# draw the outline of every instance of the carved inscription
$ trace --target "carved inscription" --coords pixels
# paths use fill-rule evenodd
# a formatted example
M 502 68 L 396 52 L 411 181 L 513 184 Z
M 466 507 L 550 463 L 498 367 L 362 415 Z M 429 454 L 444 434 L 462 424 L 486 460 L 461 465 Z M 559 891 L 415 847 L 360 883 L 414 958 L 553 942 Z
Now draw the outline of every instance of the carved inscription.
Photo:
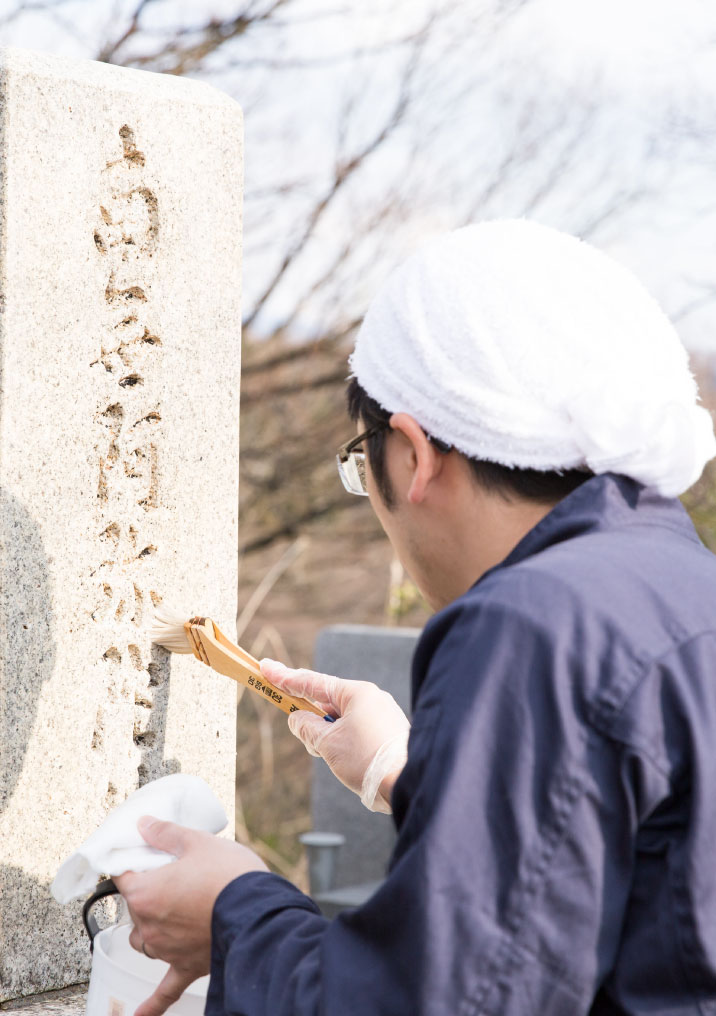
M 147 180 L 145 155 L 138 148 L 135 131 L 127 124 L 118 131 L 117 157 L 109 160 L 102 174 L 100 201 L 94 233 L 94 246 L 106 277 L 98 355 L 91 365 L 102 397 L 95 419 L 98 452 L 96 493 L 100 522 L 97 539 L 98 563 L 92 574 L 97 594 L 92 619 L 106 624 L 109 639 L 102 655 L 109 665 L 135 672 L 135 743 L 140 750 L 155 738 L 149 729 L 157 669 L 140 646 L 139 629 L 145 620 L 145 613 L 161 601 L 151 582 L 151 558 L 158 550 L 152 534 L 152 514 L 159 506 L 159 463 L 161 407 L 151 394 L 149 380 L 161 370 L 162 341 L 154 319 L 152 287 L 160 223 L 157 198 Z

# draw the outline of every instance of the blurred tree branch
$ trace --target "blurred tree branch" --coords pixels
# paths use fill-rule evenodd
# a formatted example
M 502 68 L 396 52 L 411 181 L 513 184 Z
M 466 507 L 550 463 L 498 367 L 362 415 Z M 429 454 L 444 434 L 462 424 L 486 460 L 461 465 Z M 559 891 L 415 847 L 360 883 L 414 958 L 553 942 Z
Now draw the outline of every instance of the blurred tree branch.
M 372 154 L 379 149 L 402 122 L 408 109 L 411 85 L 421 52 L 419 46 L 413 50 L 401 76 L 397 97 L 391 110 L 367 143 L 351 156 L 340 155 L 336 162 L 332 179 L 328 189 L 323 196 L 314 206 L 298 238 L 286 251 L 277 270 L 245 319 L 244 326 L 249 329 L 297 257 L 302 253 L 332 201 Z
M 274 0 L 262 9 L 255 2 L 249 2 L 239 13 L 228 19 L 212 19 L 197 28 L 181 27 L 175 30 L 173 39 L 166 41 L 156 51 L 121 60 L 121 51 L 126 42 L 141 32 L 141 20 L 146 8 L 158 0 L 140 0 L 130 17 L 128 26 L 114 39 L 106 42 L 99 51 L 97 59 L 106 62 L 116 62 L 143 69 L 160 69 L 165 73 L 181 75 L 194 71 L 210 56 L 227 43 L 244 34 L 255 25 L 269 22 L 277 11 L 295 2 L 295 0 Z

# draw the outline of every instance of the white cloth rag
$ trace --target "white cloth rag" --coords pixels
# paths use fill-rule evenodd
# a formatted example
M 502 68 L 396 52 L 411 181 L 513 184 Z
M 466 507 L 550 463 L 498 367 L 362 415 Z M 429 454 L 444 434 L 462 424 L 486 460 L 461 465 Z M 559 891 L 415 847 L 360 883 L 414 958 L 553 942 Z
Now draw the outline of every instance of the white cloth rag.
M 429 433 L 469 456 L 512 467 L 557 470 L 586 467 L 597 473 L 611 471 L 627 475 L 667 496 L 679 495 L 696 481 L 716 449 L 711 415 L 698 404 L 697 388 L 680 338 L 658 304 L 630 271 L 590 245 L 571 236 L 527 220 L 495 220 L 464 227 L 429 243 L 393 272 L 368 309 L 349 366 L 363 389 L 389 413 L 408 412 Z
M 137 829 L 137 821 L 141 816 L 150 815 L 165 821 L 170 821 L 192 829 L 218 833 L 227 826 L 227 817 L 221 804 L 203 779 L 189 774 L 173 774 L 147 784 L 134 792 L 120 805 L 113 810 L 99 827 L 61 866 L 51 886 L 51 893 L 59 903 L 66 903 L 92 892 L 101 876 L 119 875 L 127 871 L 146 871 L 160 867 L 176 859 L 171 854 L 148 846 Z

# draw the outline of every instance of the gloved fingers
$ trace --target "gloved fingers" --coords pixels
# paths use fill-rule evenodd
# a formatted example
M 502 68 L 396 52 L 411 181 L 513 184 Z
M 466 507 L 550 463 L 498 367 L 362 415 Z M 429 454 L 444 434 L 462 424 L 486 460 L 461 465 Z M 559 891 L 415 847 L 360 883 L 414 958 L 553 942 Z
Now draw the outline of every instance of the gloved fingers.
M 319 673 L 306 669 L 292 669 L 276 661 L 264 658 L 260 663 L 262 675 L 288 694 L 309 699 L 320 704 L 325 711 L 342 713 L 341 704 L 344 693 L 342 686 L 354 682 L 345 682 L 336 677 Z
M 309 753 L 315 757 L 321 757 L 320 746 L 325 737 L 333 725 L 326 722 L 323 718 L 304 710 L 300 710 L 289 715 L 288 721 L 289 729 L 304 745 Z
M 339 714 L 335 706 L 330 701 L 319 698 L 310 700 L 325 713 L 327 713 L 335 718 L 337 718 Z

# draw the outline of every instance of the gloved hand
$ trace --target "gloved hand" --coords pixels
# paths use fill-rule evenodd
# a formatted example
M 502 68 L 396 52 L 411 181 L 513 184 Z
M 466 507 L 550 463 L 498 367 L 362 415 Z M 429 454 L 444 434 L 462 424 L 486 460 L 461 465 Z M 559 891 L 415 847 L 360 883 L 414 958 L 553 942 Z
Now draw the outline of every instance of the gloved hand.
M 288 723 L 292 733 L 301 740 L 311 754 L 324 759 L 334 774 L 345 786 L 360 795 L 362 803 L 371 810 L 390 813 L 390 792 L 407 759 L 407 743 L 410 727 L 409 721 L 392 696 L 370 682 L 346 680 L 304 669 L 294 670 L 268 658 L 261 661 L 261 671 L 264 677 L 289 694 L 310 699 L 326 712 L 338 718 L 332 724 L 305 709 L 289 714 Z

